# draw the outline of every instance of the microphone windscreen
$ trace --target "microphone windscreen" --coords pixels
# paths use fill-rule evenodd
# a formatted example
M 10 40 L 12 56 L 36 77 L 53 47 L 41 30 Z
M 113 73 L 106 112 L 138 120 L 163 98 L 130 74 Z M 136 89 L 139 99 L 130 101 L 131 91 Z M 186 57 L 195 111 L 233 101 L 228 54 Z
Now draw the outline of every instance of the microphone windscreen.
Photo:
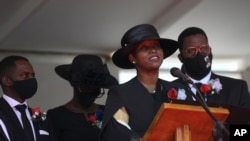
M 170 69 L 170 72 L 172 76 L 177 77 L 178 77 L 177 73 L 178 73 L 179 70 L 180 72 L 179 68 L 174 67 Z

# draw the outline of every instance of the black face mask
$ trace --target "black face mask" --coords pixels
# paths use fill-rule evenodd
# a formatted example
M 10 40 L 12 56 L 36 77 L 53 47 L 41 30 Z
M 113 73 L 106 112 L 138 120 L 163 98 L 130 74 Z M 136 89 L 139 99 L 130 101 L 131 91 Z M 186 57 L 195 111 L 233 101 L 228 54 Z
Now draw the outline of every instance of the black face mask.
M 84 107 L 87 108 L 91 106 L 92 105 L 99 94 L 100 93 L 95 93 L 81 92 L 77 89 L 76 90 L 76 94 L 78 98 L 79 103 Z
M 209 73 L 211 69 L 212 59 L 212 54 L 208 55 L 205 56 L 200 54 L 199 52 L 195 57 L 191 58 L 185 58 L 183 61 L 185 71 L 192 77 L 195 79 L 199 80 L 204 77 Z
M 32 79 L 28 79 L 17 81 L 12 81 L 14 82 L 13 86 L 12 86 L 15 91 L 19 93 L 20 96 L 23 100 L 31 98 L 36 92 L 37 91 L 38 83 L 37 85 L 37 80 L 34 78 L 30 78 Z

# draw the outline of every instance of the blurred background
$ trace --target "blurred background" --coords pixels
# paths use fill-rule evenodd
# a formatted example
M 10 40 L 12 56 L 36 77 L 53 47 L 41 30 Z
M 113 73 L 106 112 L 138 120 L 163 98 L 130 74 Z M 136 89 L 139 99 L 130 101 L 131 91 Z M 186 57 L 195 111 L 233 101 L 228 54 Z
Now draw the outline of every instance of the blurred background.
M 153 24 L 158 30 L 161 37 L 177 40 L 179 34 L 186 28 L 190 26 L 196 26 L 204 29 L 208 36 L 214 57 L 212 67 L 216 73 L 246 80 L 250 84 L 250 46 L 250 0 L 146 0 L 0 0 L 0 59 L 9 55 L 21 55 L 26 57 L 30 60 L 34 67 L 39 85 L 37 94 L 28 101 L 34 107 L 39 106 L 45 111 L 48 109 L 61 105 L 71 99 L 73 91 L 68 82 L 57 76 L 54 70 L 55 66 L 62 64 L 69 64 L 76 55 L 81 54 L 95 54 L 103 58 L 103 61 L 107 63 L 112 74 L 122 83 L 127 81 L 135 76 L 135 70 L 122 70 L 113 65 L 110 59 L 113 52 L 120 47 L 120 40 L 124 33 L 130 28 L 138 24 L 145 23 Z M 180 63 L 177 57 L 178 51 L 175 54 L 165 60 L 161 68 L 160 78 L 171 81 L 175 78 L 170 75 L 169 70 L 173 67 L 180 67 Z M 97 103 L 105 104 L 106 96 L 97 100 Z

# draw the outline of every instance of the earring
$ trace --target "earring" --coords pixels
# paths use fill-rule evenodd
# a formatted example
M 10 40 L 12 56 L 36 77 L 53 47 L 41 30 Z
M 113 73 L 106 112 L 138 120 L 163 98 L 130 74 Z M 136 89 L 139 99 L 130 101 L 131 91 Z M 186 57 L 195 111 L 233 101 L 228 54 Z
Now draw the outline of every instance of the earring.
M 134 64 L 137 62 L 133 61 L 131 62 Z

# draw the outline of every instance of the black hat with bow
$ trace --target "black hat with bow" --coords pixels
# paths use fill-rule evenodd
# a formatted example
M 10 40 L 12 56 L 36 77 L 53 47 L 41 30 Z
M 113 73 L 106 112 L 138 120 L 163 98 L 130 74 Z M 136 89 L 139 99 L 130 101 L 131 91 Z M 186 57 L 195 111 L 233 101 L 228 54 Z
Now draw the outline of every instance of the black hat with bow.
M 55 68 L 55 71 L 59 76 L 72 83 L 79 84 L 96 87 L 103 88 L 109 88 L 117 84 L 118 84 L 118 82 L 116 78 L 111 75 L 105 63 L 104 65 L 100 57 L 93 55 L 89 55 L 81 54 L 83 55 L 79 55 L 74 58 L 71 64 L 60 65 Z

